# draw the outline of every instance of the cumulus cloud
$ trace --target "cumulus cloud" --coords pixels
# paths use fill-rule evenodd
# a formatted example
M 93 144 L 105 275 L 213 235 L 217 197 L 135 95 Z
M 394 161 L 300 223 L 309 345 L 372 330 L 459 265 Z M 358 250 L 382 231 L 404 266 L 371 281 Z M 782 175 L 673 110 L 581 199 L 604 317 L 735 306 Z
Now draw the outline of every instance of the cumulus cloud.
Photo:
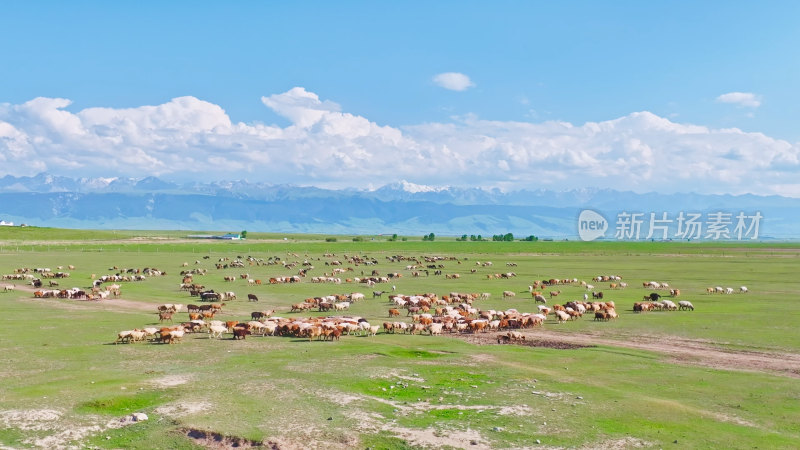
M 485 120 L 475 116 L 457 117 L 446 123 L 427 123 L 400 128 L 378 124 L 364 117 L 342 111 L 340 106 L 300 87 L 262 98 L 263 104 L 288 120 L 287 127 L 233 122 L 221 106 L 192 97 L 180 97 L 160 105 L 124 109 L 90 108 L 70 113 L 68 99 L 39 98 L 17 105 L 0 103 L 0 175 L 34 175 L 42 171 L 68 176 L 135 177 L 154 175 L 176 180 L 243 179 L 279 183 L 362 188 L 406 180 L 416 184 L 496 187 L 515 189 L 600 187 L 643 192 L 673 192 L 786 194 L 800 192 L 795 176 L 800 170 L 800 147 L 759 133 L 678 123 L 648 112 L 637 112 L 612 120 L 576 124 L 554 121 L 534 123 Z
M 475 86 L 468 76 L 462 73 L 454 72 L 448 72 L 435 75 L 433 78 L 434 83 L 443 88 L 456 91 L 463 91 Z
M 718 96 L 716 99 L 717 102 L 734 104 L 745 107 L 758 108 L 761 104 L 761 96 L 753 93 L 737 92 L 731 92 Z
M 291 121 L 296 125 L 305 128 L 310 126 L 320 121 L 327 113 L 340 111 L 340 106 L 334 102 L 326 101 L 320 101 L 318 96 L 315 93 L 306 91 L 303 87 L 296 87 L 284 93 L 278 94 L 267 97 L 262 97 L 262 102 L 268 107 Z

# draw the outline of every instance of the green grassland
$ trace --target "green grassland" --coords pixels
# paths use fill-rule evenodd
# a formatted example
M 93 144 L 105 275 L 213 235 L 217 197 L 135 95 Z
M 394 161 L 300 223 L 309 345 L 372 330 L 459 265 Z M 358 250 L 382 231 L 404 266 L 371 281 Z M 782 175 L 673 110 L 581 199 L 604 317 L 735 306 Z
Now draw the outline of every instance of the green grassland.
M 61 287 L 88 287 L 92 277 L 128 268 L 157 267 L 168 275 L 122 284 L 122 299 L 96 302 L 36 298 L 22 289 L 0 294 L 4 318 L 0 344 L 0 447 L 201 448 L 208 443 L 188 437 L 192 430 L 285 448 L 554 448 L 795 448 L 800 447 L 800 373 L 712 366 L 693 360 L 690 347 L 683 356 L 607 343 L 655 339 L 677 348 L 688 341 L 722 353 L 800 356 L 797 271 L 800 266 L 800 245 L 788 243 L 457 242 L 453 239 L 388 241 L 386 236 L 370 236 L 354 243 L 351 236 L 336 236 L 338 242 L 326 242 L 326 236 L 249 233 L 246 242 L 190 241 L 184 232 L 90 231 L 0 227 L 0 274 L 20 268 L 75 266 L 69 278 L 58 280 Z M 527 287 L 536 279 L 573 278 L 589 281 L 597 275 L 619 275 L 631 285 L 625 290 L 608 290 L 608 283 L 593 283 L 618 305 L 619 320 L 597 323 L 589 317 L 559 325 L 550 317 L 543 327 L 526 331 L 530 335 L 601 338 L 605 344 L 569 349 L 507 345 L 480 345 L 457 338 L 379 333 L 376 337 L 344 336 L 337 343 L 275 336 L 212 340 L 205 334 L 188 334 L 180 344 L 113 344 L 118 331 L 157 324 L 156 306 L 163 303 L 199 303 L 179 288 L 181 269 L 206 268 L 208 272 L 194 280 L 218 291 L 235 291 L 239 299 L 226 303 L 221 320 L 248 320 L 251 311 L 276 308 L 276 315 L 294 317 L 288 306 L 309 297 L 362 291 L 368 298 L 353 305 L 347 314 L 365 317 L 375 325 L 387 320 L 388 297 L 372 298 L 373 289 L 405 293 L 489 292 L 492 298 L 475 302 L 478 308 L 536 311 Z M 218 259 L 239 256 L 313 263 L 309 277 L 340 267 L 354 269 L 338 276 L 349 279 L 374 270 L 403 274 L 384 285 L 310 283 L 248 286 L 241 278 L 229 284 L 222 277 L 246 273 L 255 280 L 295 274 L 300 266 L 288 270 L 281 265 L 215 269 Z M 666 281 L 695 305 L 695 312 L 633 313 L 631 304 L 649 293 L 642 281 Z M 390 256 L 456 256 L 459 261 L 443 261 L 443 273 L 461 275 L 457 281 L 434 275 L 413 277 L 406 261 L 388 262 Z M 357 254 L 379 261 L 375 266 L 329 265 Z M 580 299 L 586 289 L 568 284 L 552 302 Z M 708 295 L 707 286 L 740 287 L 748 286 L 748 294 Z M 150 420 L 120 427 L 112 424 L 133 412 L 146 412 Z M 486 275 L 514 271 L 513 279 L 489 279 Z M 259 303 L 247 302 L 248 292 L 258 295 Z M 503 299 L 504 290 L 516 291 L 516 297 Z M 327 315 L 313 310 L 302 316 Z

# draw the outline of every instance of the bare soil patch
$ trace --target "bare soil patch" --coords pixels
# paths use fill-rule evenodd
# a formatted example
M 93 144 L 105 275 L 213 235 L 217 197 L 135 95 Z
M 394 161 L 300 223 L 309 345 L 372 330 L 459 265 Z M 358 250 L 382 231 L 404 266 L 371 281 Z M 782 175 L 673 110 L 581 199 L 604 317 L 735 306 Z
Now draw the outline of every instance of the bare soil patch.
M 185 401 L 181 402 L 173 402 L 159 407 L 155 409 L 155 412 L 162 415 L 174 418 L 178 418 L 193 414 L 212 411 L 213 406 L 210 402 L 202 401 L 192 402 Z
M 47 289 L 49 288 L 34 288 L 28 285 L 16 285 L 15 292 L 22 293 L 29 293 L 31 297 L 19 297 L 24 300 L 33 300 L 39 302 L 48 302 L 59 305 L 64 308 L 78 308 L 82 307 L 105 310 L 113 310 L 117 311 L 122 310 L 156 312 L 157 305 L 120 298 L 112 298 L 97 300 L 63 299 L 50 297 L 48 298 L 34 298 L 33 293 L 38 290 Z
M 420 446 L 424 448 L 460 448 L 464 449 L 468 448 L 478 450 L 489 450 L 491 447 L 478 431 L 469 429 L 463 430 L 447 430 L 446 432 L 432 428 L 428 428 L 420 430 L 407 428 L 396 425 L 387 426 L 387 429 L 400 438 L 415 446 Z
M 278 450 L 282 448 L 276 443 L 271 441 L 266 442 L 266 443 L 233 436 L 226 436 L 219 433 L 190 428 L 180 430 L 197 445 L 201 446 L 208 449 L 218 450 L 237 449 L 264 448 Z
M 27 445 L 37 448 L 56 449 L 72 449 L 84 448 L 78 443 L 89 436 L 103 432 L 104 430 L 121 428 L 135 423 L 129 416 L 107 420 L 97 416 L 89 416 L 79 420 L 58 410 L 50 409 L 29 409 L 27 410 L 6 410 L 0 411 L 0 429 L 18 429 L 30 435 L 21 442 Z M 0 444 L 0 448 L 6 449 Z
M 800 355 L 791 353 L 747 351 L 721 348 L 709 342 L 672 336 L 641 336 L 616 338 L 588 333 L 573 333 L 567 334 L 541 329 L 523 332 L 527 340 L 514 342 L 510 345 L 520 345 L 561 349 L 574 349 L 601 346 L 619 347 L 650 351 L 665 355 L 673 362 L 680 364 L 702 366 L 718 369 L 757 372 L 796 378 L 800 378 Z M 494 332 L 477 335 L 454 335 L 452 336 L 479 345 L 498 345 L 497 338 L 504 332 Z
M 590 446 L 584 446 L 580 449 L 605 450 L 617 450 L 637 448 L 642 448 L 653 447 L 654 444 L 635 437 L 624 437 L 626 438 L 615 439 L 611 439 L 599 442 L 592 443 Z
M 191 377 L 188 375 L 168 375 L 159 378 L 148 380 L 147 382 L 152 385 L 161 388 L 166 388 L 173 387 L 185 384 L 190 381 Z
M 458 338 L 477 345 L 513 345 L 533 347 L 540 347 L 564 350 L 568 350 L 592 347 L 596 347 L 596 344 L 587 344 L 571 342 L 564 340 L 547 338 L 535 336 L 531 334 L 525 334 L 526 340 L 514 341 L 507 343 L 498 343 L 498 336 L 507 334 L 503 332 L 497 332 L 495 333 L 467 334 L 457 335 Z

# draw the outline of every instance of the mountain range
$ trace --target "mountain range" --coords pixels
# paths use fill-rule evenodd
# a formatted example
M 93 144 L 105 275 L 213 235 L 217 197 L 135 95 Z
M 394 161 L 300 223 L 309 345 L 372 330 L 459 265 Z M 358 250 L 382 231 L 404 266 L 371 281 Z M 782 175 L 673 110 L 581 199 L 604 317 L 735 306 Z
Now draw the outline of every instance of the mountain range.
M 743 238 L 774 239 L 800 239 L 800 199 L 777 196 L 637 193 L 604 189 L 578 189 L 566 191 L 534 190 L 504 191 L 497 189 L 425 186 L 402 181 L 371 190 L 349 189 L 326 189 L 315 187 L 232 181 L 177 183 L 155 178 L 73 178 L 43 173 L 32 177 L 0 177 L 0 219 L 28 225 L 95 229 L 163 229 L 253 231 L 296 233 L 421 235 L 430 233 L 459 236 L 464 234 L 488 236 L 511 233 L 518 237 L 533 235 L 541 238 L 574 239 L 578 237 L 578 216 L 583 209 L 593 209 L 608 220 L 607 239 L 613 239 L 623 213 L 642 213 L 640 240 L 647 236 L 651 212 L 658 219 L 669 219 L 667 238 L 677 237 L 678 214 L 698 213 L 706 223 L 714 213 L 730 214 L 728 230 L 735 241 L 736 216 L 740 214 L 752 218 L 758 213 L 761 217 L 757 235 L 752 229 Z M 660 238 L 665 234 L 656 232 L 653 236 Z

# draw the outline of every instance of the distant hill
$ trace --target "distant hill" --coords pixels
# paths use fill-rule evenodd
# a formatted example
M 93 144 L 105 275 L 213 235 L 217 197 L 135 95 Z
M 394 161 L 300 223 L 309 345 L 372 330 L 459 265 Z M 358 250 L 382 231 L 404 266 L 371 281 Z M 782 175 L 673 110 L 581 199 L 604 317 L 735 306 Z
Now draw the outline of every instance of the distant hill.
M 711 212 L 731 213 L 730 231 L 734 230 L 736 214 L 761 214 L 759 239 L 800 239 L 800 199 L 775 196 L 635 193 L 600 189 L 584 189 L 561 192 L 543 190 L 506 192 L 490 189 L 422 186 L 404 182 L 389 184 L 374 190 L 338 190 L 238 181 L 178 184 L 152 177 L 141 179 L 98 178 L 72 178 L 40 174 L 33 177 L 0 177 L 0 219 L 33 225 L 75 228 L 234 230 L 339 234 L 354 233 L 368 234 L 389 233 L 420 235 L 432 232 L 441 235 L 480 235 L 484 237 L 511 232 L 517 237 L 535 235 L 543 238 L 576 239 L 578 234 L 578 217 L 582 209 L 592 209 L 602 214 L 610 224 L 605 237 L 612 239 L 620 212 L 644 213 L 641 238 L 647 235 L 651 211 L 660 219 L 665 212 L 672 221 L 669 236 L 674 236 L 678 212 L 700 213 L 705 220 Z

